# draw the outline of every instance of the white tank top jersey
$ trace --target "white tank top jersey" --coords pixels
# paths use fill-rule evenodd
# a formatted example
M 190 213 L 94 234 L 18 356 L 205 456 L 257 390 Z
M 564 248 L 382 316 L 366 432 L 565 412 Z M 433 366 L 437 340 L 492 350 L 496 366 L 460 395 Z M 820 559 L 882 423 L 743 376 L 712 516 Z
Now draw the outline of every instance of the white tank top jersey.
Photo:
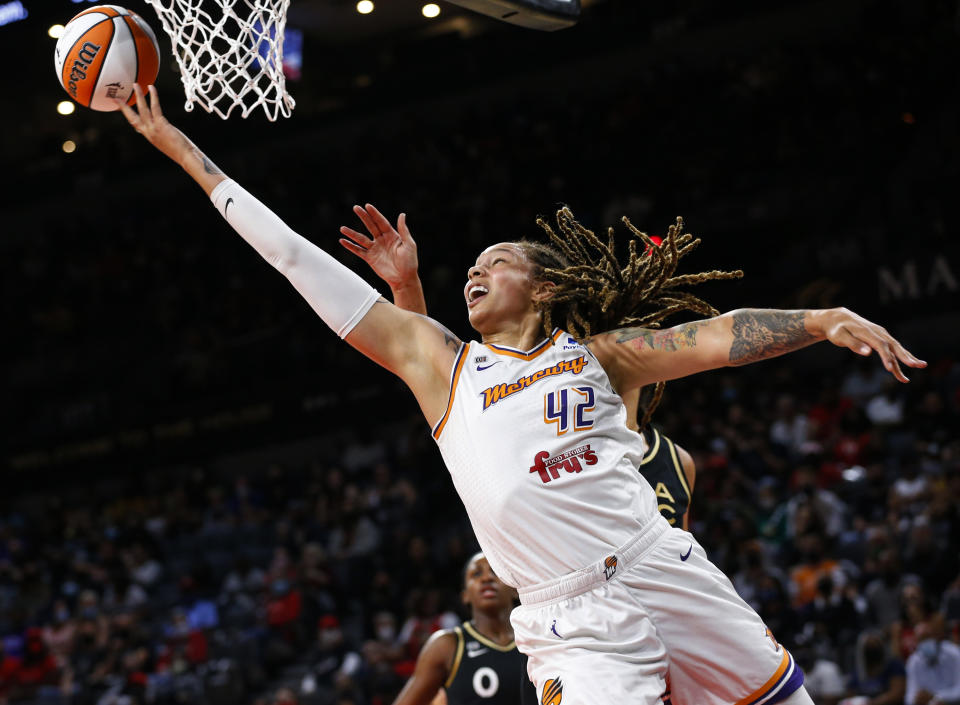
M 626 428 L 626 409 L 594 355 L 565 332 L 558 331 L 529 352 L 472 341 L 460 347 L 451 375 L 451 391 L 446 412 L 432 431 L 483 551 L 500 580 L 514 587 L 523 588 L 551 580 L 601 560 L 635 537 L 649 523 L 659 518 L 654 492 L 637 471 L 645 450 L 642 436 Z

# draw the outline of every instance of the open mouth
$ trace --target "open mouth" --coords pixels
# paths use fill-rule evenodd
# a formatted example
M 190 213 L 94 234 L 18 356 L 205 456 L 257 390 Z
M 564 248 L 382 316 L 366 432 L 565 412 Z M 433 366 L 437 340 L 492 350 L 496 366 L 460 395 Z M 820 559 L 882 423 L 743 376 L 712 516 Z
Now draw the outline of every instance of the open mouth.
M 489 588 L 484 588 L 481 592 L 481 596 L 488 599 L 492 599 L 497 597 L 498 593 L 497 589 L 492 587 L 487 587 Z
M 478 301 L 489 293 L 487 288 L 481 285 L 474 285 L 468 290 L 467 294 L 468 306 L 472 306 Z

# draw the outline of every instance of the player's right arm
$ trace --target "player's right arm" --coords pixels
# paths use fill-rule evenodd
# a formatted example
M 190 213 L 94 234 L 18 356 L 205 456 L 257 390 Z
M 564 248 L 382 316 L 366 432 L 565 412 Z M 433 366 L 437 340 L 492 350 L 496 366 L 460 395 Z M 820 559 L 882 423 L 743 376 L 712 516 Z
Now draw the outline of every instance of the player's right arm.
M 392 705 L 429 705 L 444 685 L 452 669 L 458 642 L 456 634 L 448 629 L 433 634 L 424 645 L 417 659 L 415 670 Z
M 178 164 L 201 186 L 233 228 L 273 266 L 285 276 L 316 312 L 340 337 L 368 357 L 400 377 L 413 392 L 428 422 L 433 423 L 444 414 L 449 392 L 449 374 L 461 342 L 453 334 L 427 317 L 402 310 L 383 299 L 357 275 L 291 229 L 277 216 L 223 173 L 178 129 L 163 117 L 156 89 L 151 85 L 149 107 L 140 86 L 135 86 L 137 111 L 120 102 L 119 106 L 130 124 L 158 149 Z M 379 212 L 367 215 L 376 222 Z

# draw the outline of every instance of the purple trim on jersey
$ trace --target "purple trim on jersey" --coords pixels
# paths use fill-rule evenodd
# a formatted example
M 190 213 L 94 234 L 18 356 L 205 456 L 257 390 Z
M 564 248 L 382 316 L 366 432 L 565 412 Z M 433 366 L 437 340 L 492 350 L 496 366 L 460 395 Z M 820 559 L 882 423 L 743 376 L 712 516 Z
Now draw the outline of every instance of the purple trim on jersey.
M 804 672 L 796 662 L 792 660 L 792 655 L 791 660 L 793 663 L 793 668 L 791 674 L 778 693 L 768 701 L 767 705 L 772 705 L 785 699 L 800 688 L 804 683 Z
M 492 349 L 500 351 L 515 353 L 527 356 L 536 353 L 541 350 L 546 346 L 553 343 L 560 329 L 556 326 L 549 337 L 537 345 L 532 349 L 528 351 L 524 351 L 506 346 L 502 346 L 489 343 L 483 343 Z
M 747 705 L 773 705 L 784 700 L 803 685 L 805 676 L 788 651 L 789 665 L 779 680 L 758 697 L 751 701 Z

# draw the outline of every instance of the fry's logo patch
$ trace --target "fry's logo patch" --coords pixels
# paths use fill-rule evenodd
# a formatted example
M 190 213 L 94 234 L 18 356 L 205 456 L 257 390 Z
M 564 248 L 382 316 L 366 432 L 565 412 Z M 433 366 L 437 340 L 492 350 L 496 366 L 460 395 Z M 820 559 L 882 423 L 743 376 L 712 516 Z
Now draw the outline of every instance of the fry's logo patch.
M 547 483 L 560 477 L 560 470 L 564 470 L 568 473 L 578 473 L 582 471 L 583 465 L 590 466 L 595 465 L 598 461 L 596 451 L 592 450 L 589 443 L 572 449 L 553 457 L 546 451 L 542 451 L 536 454 L 532 465 L 529 470 L 530 473 L 538 473 L 542 482 Z
M 487 409 L 494 404 L 511 395 L 521 392 L 537 382 L 550 376 L 571 372 L 576 375 L 580 374 L 589 361 L 582 355 L 572 360 L 563 360 L 552 366 L 537 371 L 532 374 L 518 378 L 516 382 L 510 384 L 504 383 L 487 388 L 481 394 L 483 401 L 483 410 Z

